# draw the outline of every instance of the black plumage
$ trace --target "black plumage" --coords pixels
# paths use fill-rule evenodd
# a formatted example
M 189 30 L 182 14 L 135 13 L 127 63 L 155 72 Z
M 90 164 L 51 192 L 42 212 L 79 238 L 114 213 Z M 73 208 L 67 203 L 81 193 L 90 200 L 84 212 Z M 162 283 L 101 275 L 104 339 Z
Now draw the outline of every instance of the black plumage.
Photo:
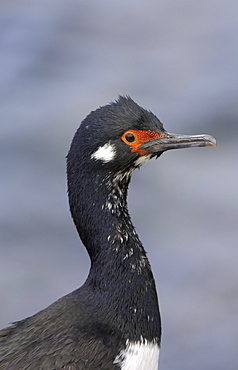
M 32 316 L 16 323 L 9 327 L 0 331 L 0 370 L 11 369 L 73 370 L 92 369 L 119 369 L 124 363 L 124 370 L 128 369 L 125 364 L 125 352 L 129 343 L 138 345 L 152 343 L 156 348 L 160 346 L 161 326 L 158 302 L 154 279 L 146 253 L 131 222 L 127 207 L 127 190 L 133 170 L 152 157 L 159 156 L 166 150 L 184 147 L 215 145 L 214 139 L 207 135 L 193 136 L 169 135 L 164 129 L 162 124 L 155 115 L 139 106 L 129 97 L 120 97 L 117 101 L 91 112 L 81 124 L 74 137 L 67 158 L 68 193 L 70 209 L 75 225 L 91 259 L 91 267 L 87 279 L 82 287 L 55 302 L 47 308 Z M 156 369 L 157 365 L 152 368 L 139 363 L 130 369 Z

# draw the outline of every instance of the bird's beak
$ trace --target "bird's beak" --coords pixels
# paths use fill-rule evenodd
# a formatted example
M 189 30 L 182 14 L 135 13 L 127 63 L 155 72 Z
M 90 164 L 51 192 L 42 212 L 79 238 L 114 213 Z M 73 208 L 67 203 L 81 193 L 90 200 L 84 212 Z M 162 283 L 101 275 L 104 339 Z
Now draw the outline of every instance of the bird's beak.
M 216 142 L 215 138 L 210 135 L 205 134 L 197 135 L 187 135 L 173 134 L 165 132 L 161 137 L 155 140 L 151 140 L 144 143 L 140 145 L 139 149 L 144 151 L 147 155 L 160 155 L 162 152 L 173 149 L 189 148 L 193 147 L 216 146 Z

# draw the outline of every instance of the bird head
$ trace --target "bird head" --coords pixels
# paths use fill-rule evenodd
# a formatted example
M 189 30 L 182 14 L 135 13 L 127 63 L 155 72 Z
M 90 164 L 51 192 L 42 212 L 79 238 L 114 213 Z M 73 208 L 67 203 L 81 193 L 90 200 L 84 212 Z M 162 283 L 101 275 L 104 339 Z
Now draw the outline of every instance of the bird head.
M 88 115 L 84 120 L 76 133 L 71 146 L 70 153 L 76 155 L 82 164 L 87 162 L 90 168 L 98 169 L 100 168 L 111 172 L 126 171 L 130 171 L 140 166 L 153 157 L 157 157 L 167 150 L 174 149 L 204 146 L 212 146 L 216 145 L 215 139 L 209 135 L 182 135 L 172 134 L 167 132 L 158 118 L 151 112 L 139 106 L 129 97 L 120 96 L 118 100 L 110 104 L 99 108 Z

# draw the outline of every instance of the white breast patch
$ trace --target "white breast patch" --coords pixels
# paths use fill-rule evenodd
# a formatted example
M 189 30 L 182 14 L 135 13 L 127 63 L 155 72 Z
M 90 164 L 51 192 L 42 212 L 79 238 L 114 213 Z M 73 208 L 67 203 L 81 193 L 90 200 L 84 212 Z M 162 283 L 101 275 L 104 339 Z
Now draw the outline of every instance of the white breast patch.
M 157 343 L 149 342 L 146 340 L 142 340 L 144 341 L 132 342 L 127 341 L 125 349 L 121 351 L 117 357 L 115 358 L 114 363 L 119 365 L 121 370 L 158 370 L 159 351 L 159 347 Z

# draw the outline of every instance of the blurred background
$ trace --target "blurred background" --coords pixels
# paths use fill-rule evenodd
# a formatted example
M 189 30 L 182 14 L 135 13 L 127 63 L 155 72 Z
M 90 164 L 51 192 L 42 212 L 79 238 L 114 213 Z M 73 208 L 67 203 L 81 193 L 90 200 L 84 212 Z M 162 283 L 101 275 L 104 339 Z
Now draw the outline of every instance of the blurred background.
M 55 300 L 80 286 L 86 278 L 89 267 L 89 259 L 77 235 L 68 209 L 65 168 L 65 158 L 73 135 L 82 119 L 92 110 L 117 98 L 118 94 L 128 94 L 139 104 L 152 111 L 161 119 L 168 131 L 183 134 L 209 133 L 217 138 L 218 148 L 201 148 L 168 152 L 157 161 L 152 161 L 134 174 L 129 194 L 129 206 L 134 222 L 151 261 L 159 295 L 163 326 L 160 370 L 232 370 L 238 367 L 238 223 L 237 175 L 238 102 L 238 29 L 236 0 L 177 1 L 173 0 L 88 1 L 38 0 L 1 0 L 0 5 L 0 95 L 0 175 L 1 179 L 0 208 L 0 327 L 33 314 L 44 308 Z

